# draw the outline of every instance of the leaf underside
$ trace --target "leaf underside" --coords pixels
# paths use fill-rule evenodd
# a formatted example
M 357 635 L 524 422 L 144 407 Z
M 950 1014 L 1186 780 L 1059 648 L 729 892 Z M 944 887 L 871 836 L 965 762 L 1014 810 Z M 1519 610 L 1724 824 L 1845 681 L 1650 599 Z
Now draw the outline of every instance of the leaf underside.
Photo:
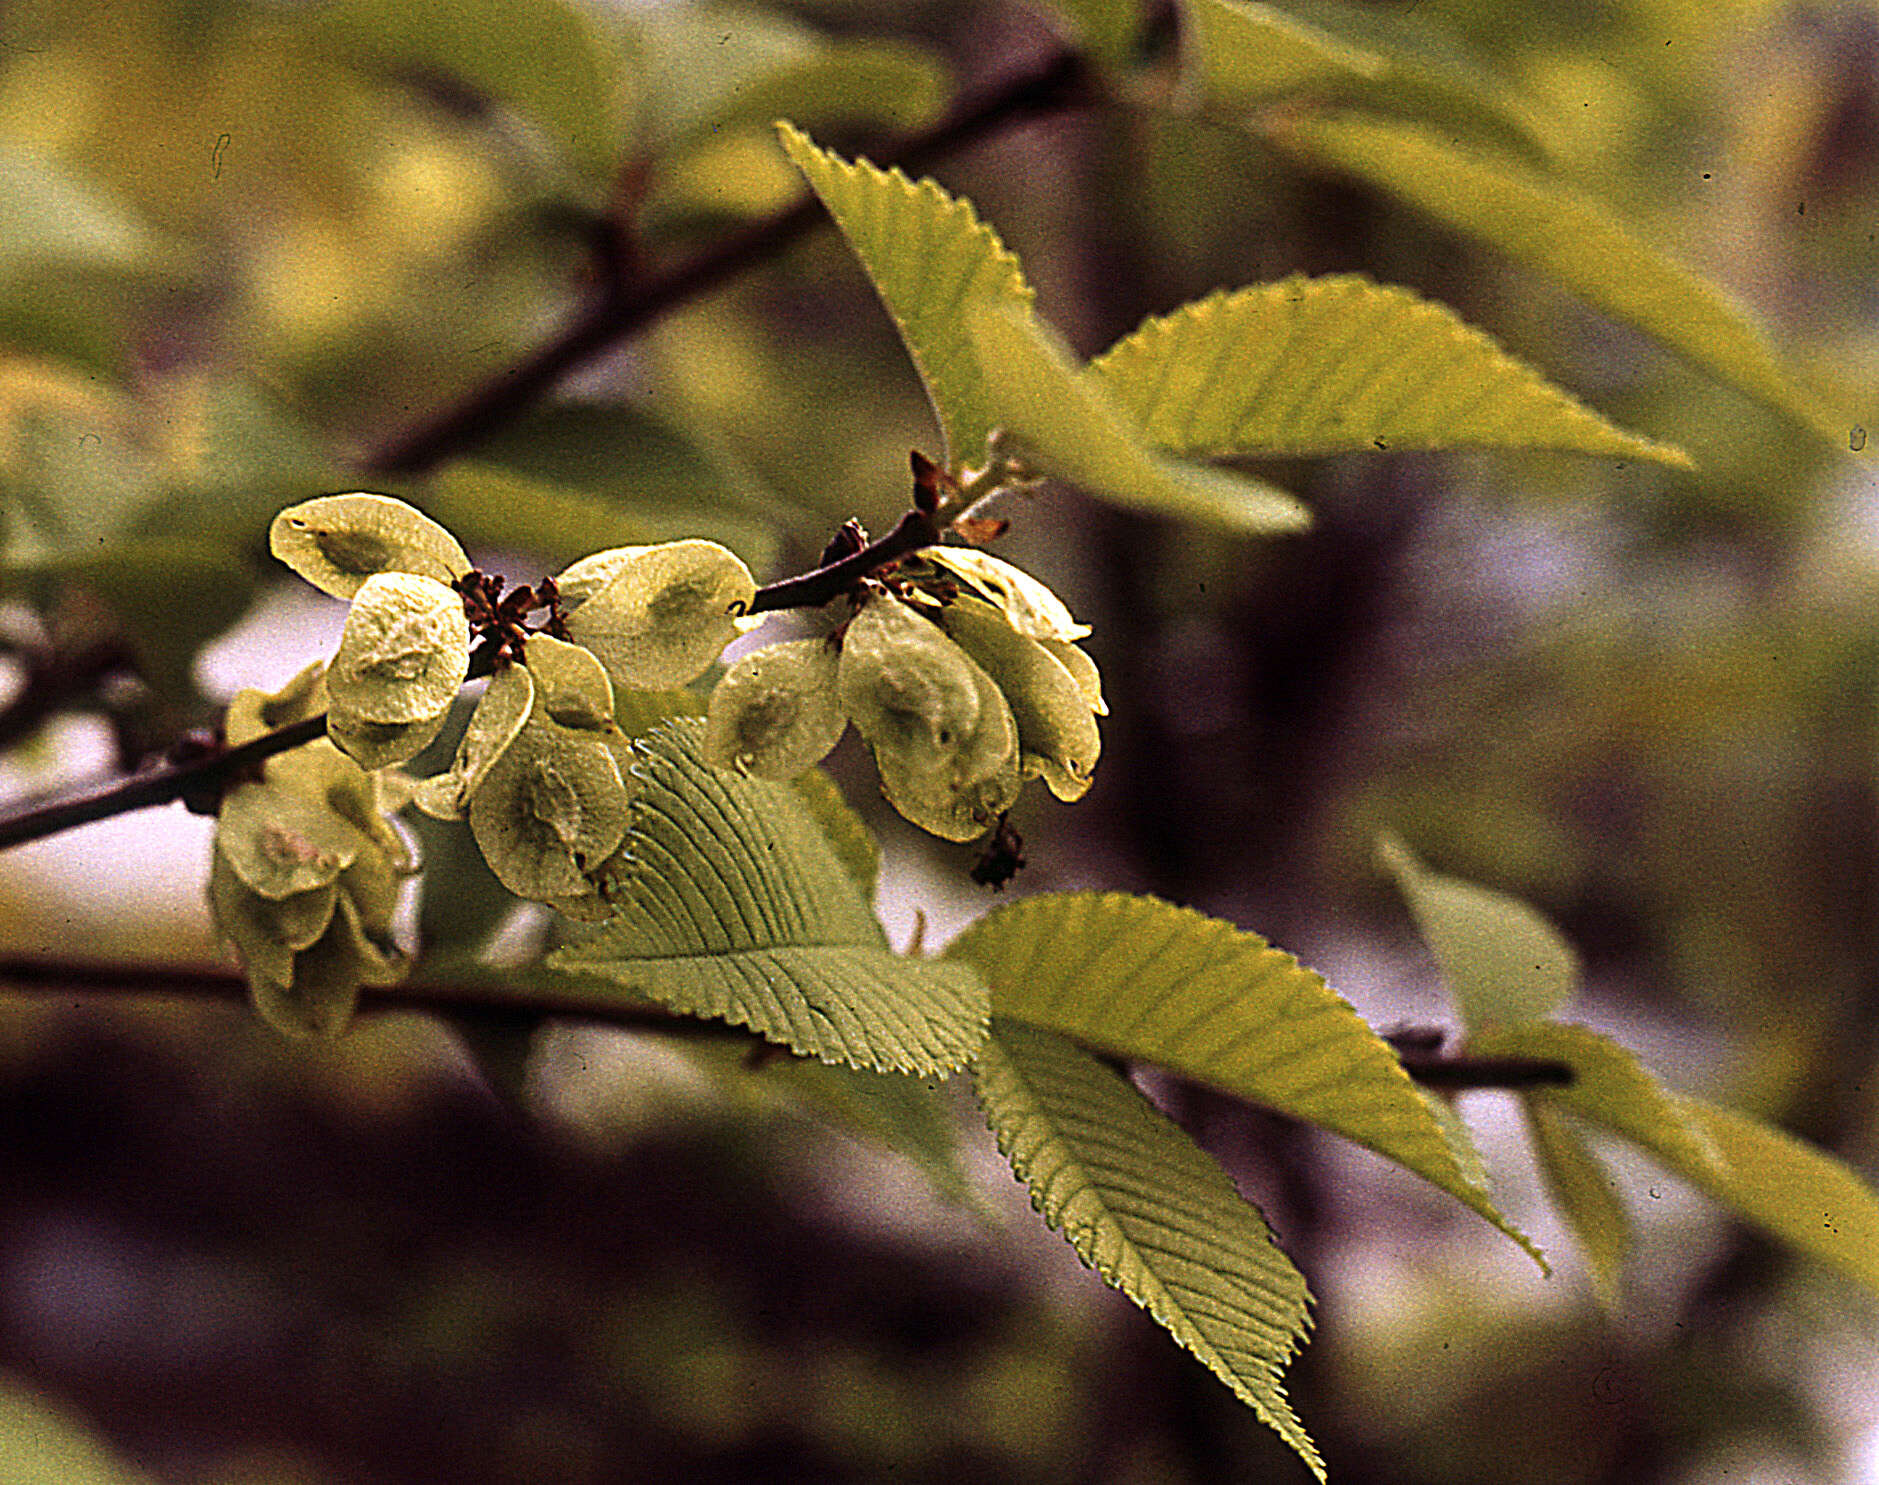
M 1305 455 L 1376 449 L 1405 451 L 1457 447 L 1535 448 L 1690 465 L 1683 451 L 1621 430 L 1439 304 L 1354 274 L 1315 279 L 1294 275 L 1281 281 L 1211 296 L 1143 324 L 1091 364 L 1113 398 L 1142 425 L 1150 441 L 1171 453 Z
M 822 1061 L 884 1071 L 938 1073 L 963 1068 L 983 1041 L 988 1010 L 986 990 L 967 966 L 894 955 L 842 858 L 828 843 L 804 797 L 789 785 L 729 775 L 702 761 L 700 720 L 676 720 L 635 744 L 637 779 L 625 863 L 608 895 L 619 914 L 592 938 L 558 952 L 549 963 L 559 970 L 636 992 L 686 1014 L 724 1019 Z
M 1500 1213 L 1484 1190 L 1468 1176 L 1462 1160 L 1392 1051 L 1320 977 L 1263 940 L 1231 925 L 1154 899 L 1120 894 L 1070 893 L 1035 897 L 996 910 L 966 930 L 948 947 L 947 956 L 973 964 L 992 988 L 993 1014 L 1048 1029 L 1118 1056 L 1146 1061 L 1318 1125 L 1374 1150 L 1445 1190 L 1512 1237 L 1544 1266 L 1537 1249 Z
M 1277 1245 L 1259 1211 L 1241 1198 L 1222 1169 L 1118 1074 L 1074 1044 L 1045 1030 L 1000 1020 L 974 1068 L 978 1096 L 1001 1147 L 1051 1227 L 1060 1229 L 1086 1263 L 1145 1310 L 1222 1380 L 1324 1478 L 1323 1463 L 1284 1395 L 1282 1374 L 1310 1325 L 1306 1280 Z

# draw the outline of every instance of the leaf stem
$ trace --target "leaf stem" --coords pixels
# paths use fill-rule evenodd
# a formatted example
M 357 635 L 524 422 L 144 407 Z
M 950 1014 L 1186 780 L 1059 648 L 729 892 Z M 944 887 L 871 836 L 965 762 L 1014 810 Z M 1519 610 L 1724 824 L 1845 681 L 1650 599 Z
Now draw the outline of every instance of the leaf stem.
M 383 474 L 417 475 L 479 442 L 522 413 L 564 376 L 679 306 L 720 287 L 752 267 L 775 256 L 825 219 L 821 204 L 812 194 L 757 220 L 664 272 L 633 278 L 603 259 L 600 291 L 557 335 L 532 354 L 421 424 L 391 439 L 367 458 L 367 466 Z M 1079 52 L 1058 47 L 1010 76 L 966 95 L 933 127 L 879 153 L 879 164 L 915 171 L 1027 117 L 1086 104 L 1093 99 L 1090 68 Z
M 889 533 L 845 557 L 803 574 L 760 587 L 746 612 L 753 614 L 795 608 L 819 607 L 837 597 L 868 574 L 940 540 L 940 528 L 933 517 L 919 510 L 909 510 Z

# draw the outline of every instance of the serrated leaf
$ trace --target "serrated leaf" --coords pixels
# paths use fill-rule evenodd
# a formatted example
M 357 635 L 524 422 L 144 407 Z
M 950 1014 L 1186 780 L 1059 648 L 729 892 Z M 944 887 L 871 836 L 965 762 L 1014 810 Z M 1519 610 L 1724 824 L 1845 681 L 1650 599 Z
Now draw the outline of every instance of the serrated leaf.
M 1850 419 L 1834 415 L 1794 383 L 1751 316 L 1713 284 L 1634 234 L 1599 202 L 1531 167 L 1460 144 L 1428 128 L 1350 113 L 1291 115 L 1266 121 L 1262 134 L 1304 160 L 1353 174 L 1554 279 L 1610 315 L 1643 330 L 1711 376 L 1839 441 L 1845 438 Z
M 984 385 L 1001 427 L 1017 441 L 1027 463 L 1109 500 L 1165 516 L 1198 520 L 1257 535 L 1299 531 L 1309 524 L 1309 512 L 1288 493 L 1252 478 L 1164 457 L 1152 448 L 1140 428 L 1112 401 L 1097 378 L 1079 369 L 1067 349 L 1030 314 L 1017 315 L 990 304 L 968 306 L 966 313 L 971 342 L 980 360 Z
M 1383 1155 L 1450 1193 L 1520 1243 L 1543 1266 L 1539 1253 L 1469 1178 L 1448 1138 L 1391 1050 L 1319 976 L 1254 934 L 1155 899 L 1121 894 L 1068 893 L 1034 897 L 996 909 L 953 940 L 945 955 L 974 965 L 992 988 L 993 1013 L 1048 1029 L 1115 1055 L 1146 1061 L 1331 1130 Z
M 1579 978 L 1578 956 L 1549 921 L 1523 902 L 1504 893 L 1427 870 L 1401 842 L 1387 835 L 1379 843 L 1379 856 L 1402 890 L 1419 930 L 1434 955 L 1450 995 L 1468 1028 L 1548 1019 L 1571 998 Z
M 1033 296 L 1016 259 L 966 200 L 951 196 L 931 180 L 914 183 L 898 170 L 883 171 L 863 159 L 851 163 L 817 145 L 787 123 L 779 128 L 784 149 L 822 200 L 873 282 L 921 375 L 943 430 L 949 468 L 982 459 L 987 437 L 1002 420 L 995 398 L 987 389 L 964 319 L 967 305 L 983 300 L 1028 313 Z
M 984 1040 L 987 991 L 967 966 L 895 956 L 844 866 L 792 785 L 728 775 L 702 760 L 702 722 L 681 719 L 636 743 L 638 787 L 633 803 L 627 856 L 610 896 L 618 916 L 593 937 L 552 956 L 552 967 L 609 991 L 631 990 L 686 1013 L 731 1021 L 807 1056 L 881 1071 L 944 1072 L 965 1066 Z
M 402 0 L 329 0 L 314 16 L 315 23 L 378 65 L 408 74 L 442 73 L 517 111 L 542 129 L 576 169 L 597 185 L 609 179 L 626 143 L 626 118 L 619 57 L 585 9 L 562 0 L 442 0 L 414 6 Z
M 1576 1073 L 1572 1085 L 1530 1092 L 1527 1099 L 1551 1103 L 1634 1142 L 1671 1171 L 1726 1206 L 1809 1255 L 1879 1293 L 1879 1192 L 1837 1158 L 1743 1114 L 1669 1091 L 1627 1050 L 1584 1027 L 1550 1022 L 1507 1028 L 1468 1041 L 1470 1053 L 1540 1057 L 1568 1062 Z
M 1004 1152 L 1050 1226 L 1061 1230 L 1085 1263 L 1150 1314 L 1285 1439 L 1322 1481 L 1324 1464 L 1284 1395 L 1282 1374 L 1308 1330 L 1310 1297 L 1304 1278 L 1280 1249 L 1258 1210 L 1242 1199 L 1220 1166 L 1114 1071 L 1073 1043 L 1037 1027 L 999 1018 L 973 1070 L 980 1102 Z
M 1158 448 L 1182 454 L 1322 454 L 1368 449 L 1413 450 L 1455 447 L 1542 448 L 1691 466 L 1683 451 L 1619 429 L 1442 306 L 1354 274 L 1314 279 L 1295 274 L 1282 281 L 1214 295 L 1148 321 L 1091 363 L 1108 392 Z
M 1389 15 L 1364 14 L 1358 24 L 1337 25 L 1337 10 L 1314 6 L 1306 17 L 1287 12 L 1296 9 L 1241 0 L 1184 0 L 1187 86 L 1207 108 L 1220 111 L 1249 109 L 1287 98 L 1362 105 L 1456 128 L 1533 153 L 1543 152 L 1537 124 L 1507 84 L 1481 67 L 1432 45 L 1427 29 L 1397 25 L 1392 36 Z
M 1606 1309 L 1615 1313 L 1619 1309 L 1622 1268 L 1632 1248 L 1633 1237 L 1629 1216 L 1608 1168 L 1590 1149 L 1565 1114 L 1545 1098 L 1528 1097 L 1521 1100 L 1529 1134 L 1545 1187 L 1583 1252 L 1596 1293 Z

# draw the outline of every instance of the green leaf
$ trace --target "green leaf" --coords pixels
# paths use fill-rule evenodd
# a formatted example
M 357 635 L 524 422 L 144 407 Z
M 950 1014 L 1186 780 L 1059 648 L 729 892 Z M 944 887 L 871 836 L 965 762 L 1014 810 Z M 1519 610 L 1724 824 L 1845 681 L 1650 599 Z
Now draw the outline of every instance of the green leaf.
M 827 774 L 817 767 L 799 775 L 790 782 L 816 821 L 831 849 L 847 870 L 866 902 L 872 904 L 877 891 L 881 853 L 878 841 L 862 819 L 847 803 L 840 790 Z
M 1583 1027 L 1554 1023 L 1505 1028 L 1468 1041 L 1470 1053 L 1545 1057 L 1569 1062 L 1577 1074 L 1572 1085 L 1529 1092 L 1527 1099 L 1553 1104 L 1633 1141 L 1670 1170 L 1727 1207 L 1807 1254 L 1879 1293 L 1879 1193 L 1840 1160 L 1751 1117 L 1665 1089 L 1631 1052 Z
M 1850 420 L 1831 413 L 1793 382 L 1749 314 L 1710 282 L 1632 233 L 1599 202 L 1533 168 L 1462 144 L 1424 127 L 1350 113 L 1272 117 L 1260 125 L 1265 138 L 1307 161 L 1352 174 L 1556 280 L 1608 314 L 1639 328 L 1717 379 L 1841 441 Z
M 731 94 L 704 124 L 713 130 L 740 127 L 770 129 L 778 118 L 788 118 L 803 130 L 864 127 L 883 132 L 910 132 L 930 124 L 944 112 L 950 91 L 946 70 L 933 55 L 918 48 L 881 40 L 822 40 L 810 56 L 778 66 Z
M 1469 1177 L 1448 1138 L 1391 1050 L 1320 977 L 1255 935 L 1156 899 L 1118 894 L 1048 894 L 998 908 L 955 938 L 945 954 L 975 966 L 991 986 L 993 1013 L 1051 1030 L 1114 1055 L 1146 1061 L 1333 1131 L 1383 1155 L 1450 1193 L 1508 1234 L 1540 1262 L 1538 1253 Z
M 1395 876 L 1423 938 L 1427 941 L 1465 1025 L 1472 1029 L 1503 1023 L 1548 1019 L 1571 998 L 1579 977 L 1578 956 L 1551 923 L 1525 903 L 1501 892 L 1427 870 L 1400 841 L 1385 835 L 1377 847 L 1383 864 Z
M 532 552 L 564 563 L 599 548 L 698 537 L 722 541 L 754 568 L 766 566 L 774 557 L 777 525 L 797 515 L 777 493 L 708 436 L 642 410 L 615 405 L 560 403 L 532 411 L 477 446 L 475 464 L 450 466 L 437 477 L 446 488 L 472 474 L 486 486 L 481 496 L 466 483 L 452 526 L 474 540 L 526 546 Z M 497 482 L 505 475 L 516 480 L 512 499 Z M 514 500 L 549 502 L 540 514 Z
M 1130 61 L 1142 32 L 1145 17 L 1142 0 L 1035 0 L 1039 8 L 1060 18 L 1072 36 L 1079 41 L 1086 52 L 1108 67 L 1120 68 Z
M 1167 458 L 1154 451 L 1143 433 L 1110 398 L 1099 380 L 1078 367 L 1069 351 L 1031 315 L 1014 313 L 993 304 L 974 304 L 966 310 L 971 342 L 981 362 L 984 386 L 1001 426 L 1018 441 L 1028 463 L 1112 501 L 1167 516 L 1204 521 L 1251 534 L 1271 534 L 1301 530 L 1310 522 L 1307 510 L 1290 494 L 1248 477 Z
M 1633 1238 L 1629 1217 L 1610 1171 L 1589 1148 L 1566 1114 L 1544 1098 L 1529 1097 L 1521 1099 L 1528 1130 L 1546 1189 L 1582 1249 L 1596 1293 L 1608 1311 L 1617 1312 L 1621 1300 L 1620 1283 L 1623 1265 L 1631 1250 Z
M 1664 1088 L 1630 1051 L 1604 1036 L 1576 1023 L 1529 1022 L 1486 1029 L 1470 1035 L 1464 1046 L 1469 1055 L 1530 1057 L 1565 1062 L 1575 1070 L 1572 1084 L 1547 1090 L 1541 1095 L 1588 1121 L 1641 1144 L 1682 1174 L 1713 1168 L 1718 1154 L 1698 1123 L 1682 1106 L 1683 1101 Z
M 1050 1226 L 1061 1230 L 1085 1263 L 1150 1314 L 1285 1439 L 1322 1481 L 1324 1464 L 1284 1395 L 1283 1372 L 1309 1327 L 1307 1282 L 1277 1244 L 1259 1211 L 1242 1199 L 1220 1166 L 1117 1073 L 1069 1041 L 1042 1029 L 1000 1018 L 974 1068 L 976 1090 L 999 1144 Z
M 400 0 L 330 0 L 316 11 L 315 24 L 379 65 L 421 79 L 425 73 L 441 73 L 509 106 L 538 126 L 580 173 L 597 187 L 608 181 L 627 141 L 626 116 L 619 57 L 583 7 L 561 0 L 435 0 L 420 6 Z
M 731 1021 L 807 1056 L 881 1071 L 946 1072 L 966 1065 L 983 1041 L 988 1011 L 985 987 L 965 965 L 897 957 L 801 795 L 790 785 L 731 776 L 702 761 L 702 722 L 678 721 L 635 744 L 639 785 L 633 803 L 626 861 L 610 894 L 618 916 L 593 937 L 552 956 L 551 965 L 612 995 L 628 989 L 685 1013 Z
M 1538 125 L 1507 84 L 1419 27 L 1388 26 L 1393 17 L 1369 12 L 1340 24 L 1340 12 L 1331 7 L 1276 6 L 1243 0 L 1184 0 L 1187 84 L 1207 108 L 1217 111 L 1242 111 L 1285 99 L 1304 98 L 1320 103 L 1357 104 L 1455 128 L 1532 154 L 1543 152 Z M 1307 17 L 1287 12 L 1306 7 Z
M 1762 1122 L 1712 1104 L 1685 1097 L 1679 1103 L 1720 1157 L 1716 1167 L 1678 1170 L 1710 1196 L 1814 1258 L 1839 1270 L 1879 1293 L 1879 1197 L 1868 1183 L 1841 1161 Z
M 929 179 L 915 184 L 898 170 L 883 171 L 864 160 L 851 163 L 816 146 L 806 135 L 786 124 L 779 127 L 783 147 L 823 201 L 878 291 L 921 375 L 942 428 L 950 469 L 981 460 L 989 433 L 1003 420 L 997 400 L 987 387 L 965 321 L 966 307 L 982 299 L 1027 313 L 1033 297 L 1017 261 L 966 200 L 953 197 Z
M 1148 321 L 1091 363 L 1111 397 L 1161 449 L 1183 454 L 1320 454 L 1369 449 L 1412 450 L 1455 447 L 1540 448 L 1656 461 L 1687 468 L 1692 463 L 1682 451 L 1617 428 L 1442 306 L 1355 274 L 1313 279 L 1296 274 L 1282 281 L 1214 295 Z

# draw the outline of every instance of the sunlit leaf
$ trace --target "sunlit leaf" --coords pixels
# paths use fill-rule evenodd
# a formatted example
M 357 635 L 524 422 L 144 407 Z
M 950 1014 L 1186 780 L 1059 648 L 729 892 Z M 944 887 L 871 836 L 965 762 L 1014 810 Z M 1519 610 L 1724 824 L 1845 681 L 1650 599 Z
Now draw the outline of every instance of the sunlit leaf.
M 1072 892 L 1039 896 L 996 909 L 957 937 L 945 953 L 975 966 L 991 986 L 994 1014 L 1046 1028 L 1113 1055 L 1149 1062 L 1336 1132 L 1406 1167 L 1456 1197 L 1539 1256 L 1466 1173 L 1446 1134 L 1391 1050 L 1318 976 L 1252 933 L 1148 897 Z
M 1401 842 L 1387 836 L 1379 842 L 1379 857 L 1395 877 L 1422 935 L 1432 950 L 1450 995 L 1468 1028 L 1547 1018 L 1569 1000 L 1580 976 L 1577 955 L 1550 922 L 1528 905 L 1506 894 L 1426 869 Z
M 1528 166 L 1459 144 L 1427 127 L 1347 113 L 1271 119 L 1260 127 L 1270 140 L 1304 159 L 1353 174 L 1550 277 L 1602 310 L 1648 333 L 1707 373 L 1840 441 L 1850 421 L 1827 411 L 1791 378 L 1748 313 L 1707 280 L 1634 234 L 1600 203 Z
M 1306 1280 L 1276 1244 L 1259 1211 L 1241 1198 L 1225 1172 L 1115 1071 L 1061 1036 L 1001 1017 L 973 1069 L 979 1097 L 1002 1150 L 1050 1225 L 1061 1230 L 1087 1265 L 1149 1313 L 1289 1443 L 1322 1481 L 1324 1464 L 1285 1397 L 1282 1374 L 1310 1326 Z
M 1117 503 L 1174 518 L 1193 519 L 1252 534 L 1272 534 L 1301 530 L 1309 523 L 1309 512 L 1291 495 L 1249 477 L 1169 458 L 1157 452 L 1094 376 L 1078 368 L 1068 350 L 1032 316 L 1009 313 L 992 306 L 973 305 L 966 310 L 971 342 L 979 357 L 986 391 L 1002 428 L 1015 439 L 1028 464 Z
M 822 199 L 883 300 L 919 370 L 942 427 L 950 468 L 982 459 L 988 434 L 1003 420 L 1001 407 L 986 386 L 965 321 L 966 307 L 983 299 L 1027 313 L 1033 296 L 1014 257 L 965 200 L 951 196 L 932 181 L 912 182 L 898 170 L 883 171 L 866 161 L 848 162 L 818 146 L 787 124 L 780 130 L 784 148 Z
M 634 991 L 682 1012 L 741 1024 L 806 1056 L 884 1071 L 945 1072 L 968 1063 L 984 1039 L 987 1012 L 985 988 L 966 965 L 897 957 L 800 794 L 791 785 L 738 777 L 713 768 L 702 759 L 702 722 L 678 721 L 637 743 L 639 786 L 633 805 L 628 855 L 609 894 L 618 916 L 591 938 L 554 954 L 551 963 L 603 998 Z
M 1617 428 L 1438 304 L 1353 274 L 1316 279 L 1295 275 L 1275 283 L 1214 295 L 1144 324 L 1091 363 L 1110 395 L 1161 449 L 1184 454 L 1317 454 L 1370 449 L 1409 450 L 1454 447 L 1545 448 L 1690 466 L 1683 452 Z

